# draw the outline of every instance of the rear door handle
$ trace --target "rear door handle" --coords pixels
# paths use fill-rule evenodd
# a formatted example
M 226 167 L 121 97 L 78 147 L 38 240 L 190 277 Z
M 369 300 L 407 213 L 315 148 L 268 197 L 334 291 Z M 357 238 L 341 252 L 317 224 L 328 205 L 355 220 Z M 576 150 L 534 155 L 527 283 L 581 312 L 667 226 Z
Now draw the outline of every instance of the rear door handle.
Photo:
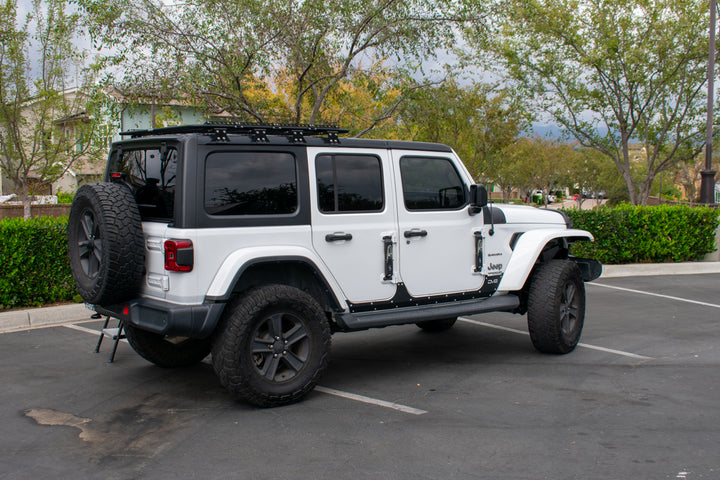
M 352 239 L 352 234 L 348 233 L 336 232 L 338 233 L 328 234 L 325 237 L 326 242 L 344 241 L 348 241 Z
M 422 229 L 413 229 L 404 232 L 404 236 L 405 238 L 418 237 L 426 237 L 427 235 L 427 231 Z

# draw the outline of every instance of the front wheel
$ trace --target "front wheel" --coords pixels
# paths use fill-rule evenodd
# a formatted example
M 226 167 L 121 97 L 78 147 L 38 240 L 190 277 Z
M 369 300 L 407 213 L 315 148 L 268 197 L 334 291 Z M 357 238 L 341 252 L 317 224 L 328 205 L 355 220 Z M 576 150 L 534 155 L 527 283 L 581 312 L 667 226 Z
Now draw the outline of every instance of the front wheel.
M 313 389 L 328 364 L 331 339 L 330 328 L 324 312 L 314 299 L 299 289 L 282 285 L 268 285 L 255 288 L 245 293 L 226 309 L 226 313 L 214 337 L 212 351 L 213 366 L 222 385 L 235 397 L 261 407 L 274 407 L 298 401 Z
M 583 328 L 585 312 L 585 290 L 580 271 L 577 265 L 569 260 L 552 260 L 544 264 L 539 265 L 533 275 L 529 291 L 528 304 L 528 326 L 532 342 L 536 349 L 545 353 L 565 354 L 573 350 L 578 343 Z

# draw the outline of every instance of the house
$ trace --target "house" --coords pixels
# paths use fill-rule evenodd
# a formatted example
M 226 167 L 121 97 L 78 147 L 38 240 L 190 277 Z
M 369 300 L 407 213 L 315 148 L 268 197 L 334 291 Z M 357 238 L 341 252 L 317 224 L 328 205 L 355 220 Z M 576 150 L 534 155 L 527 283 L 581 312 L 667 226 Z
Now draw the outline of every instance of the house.
M 57 135 L 63 135 L 69 153 L 68 157 L 72 163 L 68 169 L 59 162 L 58 167 L 65 172 L 49 185 L 34 189 L 31 185 L 41 183 L 41 175 L 31 172 L 28 179 L 32 191 L 37 195 L 55 195 L 59 192 L 74 193 L 82 184 L 100 181 L 104 175 L 107 154 L 111 143 L 121 139 L 120 132 L 137 129 L 148 129 L 181 124 L 202 123 L 211 118 L 200 109 L 178 100 L 163 102 L 148 100 L 130 100 L 117 89 L 106 90 L 106 100 L 101 110 L 102 118 L 93 125 L 93 148 L 89 148 L 84 137 L 86 126 L 92 121 L 83 102 L 86 97 L 77 88 L 65 90 L 61 95 L 73 106 L 69 113 L 53 121 Z M 0 195 L 9 195 L 16 192 L 12 181 L 0 171 Z M 33 102 L 29 101 L 26 108 L 29 115 L 33 115 Z

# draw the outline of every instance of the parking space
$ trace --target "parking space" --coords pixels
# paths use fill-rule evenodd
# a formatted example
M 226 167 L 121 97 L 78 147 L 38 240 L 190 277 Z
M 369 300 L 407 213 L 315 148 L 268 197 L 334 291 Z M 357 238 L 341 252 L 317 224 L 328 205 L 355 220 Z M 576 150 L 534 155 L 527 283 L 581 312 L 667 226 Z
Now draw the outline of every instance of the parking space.
M 233 402 L 219 385 L 208 362 L 183 370 L 160 370 L 141 359 L 125 344 L 121 344 L 114 364 L 108 364 L 109 345 L 94 355 L 96 322 L 11 333 L 0 335 L 0 418 L 4 433 L 0 440 L 0 479 L 53 478 L 124 479 L 204 478 L 286 479 L 387 478 L 407 479 L 468 478 L 556 479 L 633 478 L 719 478 L 720 438 L 720 274 L 601 279 L 587 286 L 588 310 L 581 346 L 567 356 L 537 354 L 529 340 L 524 316 L 492 314 L 463 318 L 448 333 L 428 334 L 411 325 L 334 336 L 331 365 L 319 388 L 300 404 L 264 410 Z

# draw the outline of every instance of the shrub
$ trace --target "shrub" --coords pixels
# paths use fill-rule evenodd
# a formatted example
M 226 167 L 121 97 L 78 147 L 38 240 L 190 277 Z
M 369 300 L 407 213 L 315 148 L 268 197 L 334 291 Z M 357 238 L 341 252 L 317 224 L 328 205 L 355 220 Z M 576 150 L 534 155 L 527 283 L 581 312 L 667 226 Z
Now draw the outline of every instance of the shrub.
M 566 210 L 576 228 L 590 231 L 595 236 L 595 242 L 581 242 L 574 245 L 572 252 L 576 256 L 593 258 L 607 264 L 639 263 L 701 260 L 706 254 L 715 250 L 715 236 L 718 226 L 720 213 L 716 210 L 704 207 L 670 206 L 644 207 L 624 204 L 614 208 L 604 208 L 593 210 Z
M 69 266 L 66 235 L 67 227 L 67 218 L 38 217 L 26 221 L 18 218 L 0 220 L 0 264 L 2 268 L 0 275 L 0 308 L 11 308 L 43 305 L 49 303 L 74 300 L 77 293 Z
M 74 193 L 68 193 L 60 191 L 57 194 L 58 203 L 61 204 L 71 204 L 73 200 L 74 196 Z

